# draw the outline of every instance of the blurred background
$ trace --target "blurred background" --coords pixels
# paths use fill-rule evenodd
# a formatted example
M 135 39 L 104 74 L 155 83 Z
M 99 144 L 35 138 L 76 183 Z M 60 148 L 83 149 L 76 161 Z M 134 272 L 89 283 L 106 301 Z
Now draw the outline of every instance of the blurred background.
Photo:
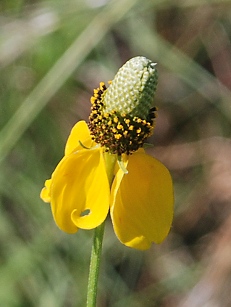
M 188 0 L 183 1 L 165 0 L 49 0 L 45 1 L 1 0 L 0 5 L 0 227 L 0 307 L 64 307 L 85 306 L 88 271 L 93 231 L 81 231 L 71 236 L 59 230 L 53 220 L 49 205 L 42 202 L 38 196 L 44 183 L 62 157 L 66 139 L 73 125 L 79 120 L 88 118 L 92 93 L 101 81 L 112 80 L 119 67 L 132 57 L 143 55 L 158 63 L 159 81 L 154 103 L 159 109 L 155 133 L 149 141 L 154 145 L 149 151 L 169 168 L 174 181 L 175 199 L 175 219 L 170 234 L 162 245 L 153 245 L 150 250 L 143 252 L 130 249 L 119 243 L 113 232 L 110 219 L 107 220 L 100 274 L 98 302 L 98 307 L 156 307 L 220 307 L 231 306 L 231 75 L 231 0 Z

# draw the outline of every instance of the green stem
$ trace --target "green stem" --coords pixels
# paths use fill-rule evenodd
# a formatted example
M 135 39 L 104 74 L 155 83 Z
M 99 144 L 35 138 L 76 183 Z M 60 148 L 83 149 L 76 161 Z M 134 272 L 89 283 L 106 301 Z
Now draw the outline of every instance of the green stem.
M 100 262 L 102 249 L 103 238 L 105 225 L 105 220 L 101 225 L 96 228 L 95 231 L 92 248 L 91 255 L 89 275 L 88 283 L 87 296 L 87 303 L 86 307 L 94 307 L 96 306 L 97 294 L 97 290 L 99 271 Z M 110 187 L 111 186 L 114 176 L 114 170 L 115 164 L 117 160 L 117 156 L 106 153 L 104 153 L 105 166 L 109 182 Z
M 104 232 L 105 222 L 104 222 L 99 226 L 95 229 L 95 231 L 91 255 L 90 269 L 89 274 L 88 284 L 87 299 L 87 307 L 95 307 L 96 305 L 97 293 L 97 288 L 99 272 L 100 261 L 101 255 L 103 238 Z

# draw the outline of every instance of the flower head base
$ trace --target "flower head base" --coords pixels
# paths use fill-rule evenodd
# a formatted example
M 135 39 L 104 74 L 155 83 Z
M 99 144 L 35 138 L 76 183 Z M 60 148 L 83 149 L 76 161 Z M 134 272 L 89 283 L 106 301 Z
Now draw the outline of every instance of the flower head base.
M 173 216 L 173 190 L 171 177 L 166 167 L 156 159 L 146 154 L 142 147 L 145 139 L 152 133 L 153 129 L 156 108 L 151 107 L 153 97 L 156 86 L 156 75 L 155 64 L 143 57 L 138 57 L 127 62 L 118 73 L 107 90 L 105 83 L 100 83 L 100 87 L 94 91 L 94 95 L 91 99 L 92 109 L 88 124 L 82 120 L 74 126 L 67 141 L 64 156 L 57 166 L 50 179 L 45 182 L 45 186 L 41 192 L 41 198 L 46 202 L 50 202 L 53 215 L 58 226 L 67 233 L 73 233 L 81 229 L 92 229 L 100 225 L 105 220 L 109 210 L 114 230 L 119 240 L 127 246 L 143 250 L 149 248 L 152 242 L 159 243 L 163 241 L 170 229 Z M 117 159 L 122 163 L 126 171 L 116 163 Z M 124 95 L 126 87 L 128 96 Z
M 120 155 L 124 153 L 130 154 L 143 146 L 144 140 L 152 134 L 156 108 L 151 108 L 153 98 L 157 83 L 157 74 L 154 63 L 144 57 L 137 57 L 131 59 L 122 66 L 111 83 L 108 90 L 103 82 L 99 88 L 94 91 L 94 95 L 91 99 L 92 105 L 92 111 L 89 118 L 89 128 L 95 142 L 100 144 L 105 147 L 108 152 Z
M 99 88 L 94 91 L 94 95 L 91 99 L 92 105 L 92 111 L 89 117 L 89 123 L 88 125 L 91 132 L 92 138 L 96 143 L 98 143 L 111 153 L 120 155 L 124 153 L 130 154 L 138 149 L 143 146 L 145 139 L 151 135 L 154 127 L 154 123 L 156 107 L 149 110 L 149 113 L 146 119 L 142 119 L 137 116 L 133 116 L 129 114 L 122 113 L 122 114 L 115 110 L 114 110 L 109 113 L 105 111 L 103 102 L 102 98 L 107 89 L 105 85 L 102 81 Z

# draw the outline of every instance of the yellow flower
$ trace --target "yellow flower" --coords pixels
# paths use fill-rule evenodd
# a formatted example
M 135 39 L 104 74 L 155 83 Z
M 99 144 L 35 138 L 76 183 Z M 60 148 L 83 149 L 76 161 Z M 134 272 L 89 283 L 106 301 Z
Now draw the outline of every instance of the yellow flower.
M 45 182 L 45 186 L 41 192 L 41 198 L 46 202 L 50 203 L 54 219 L 59 228 L 68 233 L 74 233 L 81 229 L 92 229 L 98 226 L 106 219 L 109 210 L 115 233 L 119 240 L 127 246 L 143 250 L 149 248 L 152 242 L 159 243 L 163 241 L 170 229 L 173 216 L 173 190 L 171 177 L 166 167 L 156 159 L 146 154 L 142 147 L 145 138 L 152 133 L 155 108 L 150 111 L 142 118 L 132 115 L 117 112 L 113 109 L 105 110 L 104 98 L 107 91 L 105 86 L 102 82 L 92 98 L 92 110 L 88 124 L 84 121 L 78 122 L 73 128 L 67 141 L 64 156 L 57 166 L 50 179 Z M 108 179 L 108 165 L 112 170 L 112 176 Z

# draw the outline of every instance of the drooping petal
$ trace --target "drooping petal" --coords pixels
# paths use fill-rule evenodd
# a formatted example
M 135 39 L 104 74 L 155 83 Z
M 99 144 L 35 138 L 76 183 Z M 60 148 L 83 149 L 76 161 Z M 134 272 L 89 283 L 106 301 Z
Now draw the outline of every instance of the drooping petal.
M 85 146 L 91 148 L 95 143 L 92 141 L 88 127 L 85 121 L 79 121 L 78 123 L 74 125 L 68 138 L 65 148 L 65 155 L 69 155 L 74 151 L 81 150 L 85 148 L 79 143 L 81 142 Z M 50 185 L 51 187 L 52 178 L 50 179 L 45 181 L 45 185 L 40 194 L 41 199 L 45 202 L 50 202 Z
M 171 177 L 166 167 L 160 162 L 154 158 L 144 153 L 144 151 L 138 151 L 129 157 L 127 166 L 128 174 L 124 174 L 120 168 L 118 171 L 116 177 L 113 183 L 112 190 L 111 208 L 110 211 L 114 229 L 117 236 L 122 243 L 128 246 L 139 249 L 148 249 L 152 242 L 161 243 L 167 235 L 171 226 L 173 215 L 173 190 Z
M 76 123 L 72 129 L 67 141 L 65 149 L 65 155 L 69 155 L 70 154 L 74 151 L 83 149 L 83 146 L 90 148 L 95 144 L 92 140 L 91 135 L 90 137 L 90 132 L 87 125 L 85 121 L 80 121 Z
M 50 192 L 51 198 L 51 207 L 54 218 L 59 228 L 66 232 L 71 233 L 77 232 L 78 228 L 89 229 L 95 228 L 105 220 L 109 208 L 110 190 L 101 148 L 89 150 L 83 149 L 63 158 L 52 175 L 52 180 Z
M 40 194 L 41 199 L 45 202 L 49 203 L 50 201 L 50 190 L 51 182 L 52 180 L 50 179 L 45 181 L 45 185 Z

